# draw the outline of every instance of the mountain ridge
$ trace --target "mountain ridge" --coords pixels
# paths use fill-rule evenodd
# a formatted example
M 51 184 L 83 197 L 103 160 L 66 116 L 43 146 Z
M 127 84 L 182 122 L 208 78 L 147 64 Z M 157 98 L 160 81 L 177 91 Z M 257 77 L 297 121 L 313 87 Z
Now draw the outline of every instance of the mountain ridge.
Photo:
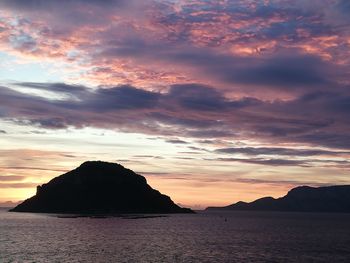
M 340 185 L 338 186 L 315 187 L 305 186 L 300 186 L 292 189 L 284 196 L 279 198 L 267 197 L 260 198 L 251 202 L 244 202 L 240 201 L 230 205 L 222 207 L 209 207 L 205 210 L 213 210 L 260 211 L 283 211 L 306 212 L 329 212 L 350 213 L 350 185 Z

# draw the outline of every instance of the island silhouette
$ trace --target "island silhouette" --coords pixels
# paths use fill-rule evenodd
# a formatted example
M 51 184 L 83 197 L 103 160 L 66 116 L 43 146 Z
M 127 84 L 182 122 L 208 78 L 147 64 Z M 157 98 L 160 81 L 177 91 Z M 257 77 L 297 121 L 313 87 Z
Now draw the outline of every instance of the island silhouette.
M 314 187 L 306 186 L 302 186 L 291 189 L 286 195 L 280 198 L 265 197 L 249 203 L 241 201 L 224 207 L 209 207 L 205 210 L 232 210 L 255 211 L 283 211 L 306 212 L 325 212 L 346 213 L 350 213 L 350 185 L 342 185 L 340 186 Z
M 16 212 L 55 213 L 84 214 L 112 214 L 145 213 L 194 213 L 190 208 L 182 208 L 177 205 L 167 196 L 154 189 L 148 185 L 146 179 L 142 176 L 126 168 L 119 164 L 99 161 L 86 161 L 77 168 L 53 179 L 47 183 L 37 187 L 36 195 L 26 200 L 9 211 Z

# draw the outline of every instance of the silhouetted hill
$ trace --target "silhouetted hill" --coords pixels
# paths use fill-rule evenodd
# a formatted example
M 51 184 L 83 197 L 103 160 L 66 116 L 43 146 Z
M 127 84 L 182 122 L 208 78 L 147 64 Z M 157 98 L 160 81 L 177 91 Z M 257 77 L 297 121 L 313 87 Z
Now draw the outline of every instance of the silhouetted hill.
M 77 168 L 53 179 L 47 183 L 37 187 L 37 191 L 36 195 L 26 200 L 10 211 L 17 212 L 69 213 L 99 214 L 114 213 L 191 213 L 192 210 L 177 206 L 169 197 L 150 187 L 147 183 L 145 178 L 118 164 L 98 161 L 87 161 Z
M 240 202 L 224 207 L 208 207 L 207 210 L 245 210 L 250 211 L 254 210 L 267 211 L 288 211 L 311 212 L 343 212 L 350 213 L 350 185 L 346 185 L 344 186 L 338 186 L 320 187 L 318 188 L 305 186 L 297 187 L 289 191 L 286 196 L 279 198 L 265 197 L 254 201 L 250 203 Z

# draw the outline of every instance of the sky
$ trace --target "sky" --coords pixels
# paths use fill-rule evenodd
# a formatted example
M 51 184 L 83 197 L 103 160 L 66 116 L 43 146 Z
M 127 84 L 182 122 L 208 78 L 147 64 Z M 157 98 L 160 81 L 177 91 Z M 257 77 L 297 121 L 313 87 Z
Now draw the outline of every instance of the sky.
M 116 162 L 145 176 L 151 186 L 170 196 L 176 203 L 194 208 L 227 205 L 241 200 L 250 201 L 263 196 L 282 197 L 290 188 L 300 185 L 316 186 L 350 184 L 350 15 L 350 2 L 346 0 L 231 0 L 163 0 L 0 0 L 0 202 L 24 200 L 35 193 L 36 187 L 88 160 L 100 160 Z

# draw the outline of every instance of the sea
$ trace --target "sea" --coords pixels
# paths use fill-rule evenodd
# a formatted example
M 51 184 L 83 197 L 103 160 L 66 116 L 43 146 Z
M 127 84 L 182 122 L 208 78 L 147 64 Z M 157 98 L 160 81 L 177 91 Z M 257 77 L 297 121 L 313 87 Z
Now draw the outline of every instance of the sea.
M 119 217 L 81 217 L 58 215 L 26 213 L 12 213 L 0 208 L 0 262 L 130 262 L 257 262 L 350 262 L 350 214 L 303 213 L 275 212 L 212 212 L 199 211 L 195 214 L 149 215 L 126 215 Z

